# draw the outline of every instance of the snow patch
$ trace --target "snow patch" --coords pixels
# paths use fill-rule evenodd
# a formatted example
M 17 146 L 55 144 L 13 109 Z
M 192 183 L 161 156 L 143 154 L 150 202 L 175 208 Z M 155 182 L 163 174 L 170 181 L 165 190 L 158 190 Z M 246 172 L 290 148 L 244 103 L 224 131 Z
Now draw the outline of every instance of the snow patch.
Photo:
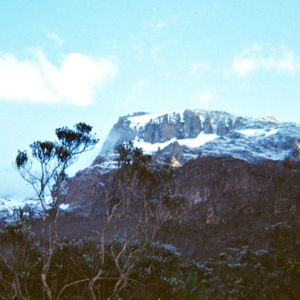
M 238 130 L 237 132 L 245 135 L 254 136 L 262 135 L 266 133 L 264 130 L 260 129 L 245 129 L 243 130 Z
M 273 129 L 269 130 L 268 133 L 267 131 L 265 136 L 273 135 L 274 134 L 278 133 L 279 129 Z
M 213 139 L 219 138 L 219 136 L 215 134 L 206 134 L 202 132 L 195 138 L 193 139 L 185 139 L 177 140 L 180 145 L 185 145 L 191 148 L 194 148 L 199 147 L 210 141 L 215 140 Z
M 168 122 L 171 123 L 176 123 L 178 114 L 180 115 L 181 119 L 182 122 L 183 120 L 183 111 L 172 111 L 170 112 L 161 113 L 153 114 L 149 114 L 140 116 L 132 117 L 131 117 L 127 119 L 131 122 L 130 126 L 131 128 L 140 127 L 144 127 L 146 124 L 150 122 L 158 124 L 162 122 L 163 119 L 166 114 L 168 115 Z
M 153 144 L 142 141 L 144 140 L 139 140 L 138 142 L 137 138 L 133 143 L 134 147 L 142 148 L 144 152 L 145 153 L 150 154 L 154 152 L 158 151 L 159 147 L 161 149 L 163 149 L 169 145 L 169 144 L 173 143 L 178 139 L 174 138 L 164 143 L 157 143 Z
M 157 143 L 153 144 L 145 142 L 142 140 L 137 140 L 137 139 L 133 142 L 134 146 L 135 147 L 142 148 L 145 153 L 150 154 L 154 152 L 158 151 L 158 148 L 163 149 L 172 143 L 176 141 L 181 145 L 184 145 L 193 148 L 199 147 L 210 141 L 211 141 L 219 137 L 218 135 L 214 134 L 204 134 L 202 131 L 196 138 L 188 139 L 179 139 L 173 138 L 170 140 L 166 142 L 162 143 Z
M 0 198 L 0 218 L 5 218 L 9 223 L 11 219 L 11 216 L 13 216 L 15 210 L 20 209 L 24 209 L 25 207 L 29 207 L 33 210 L 34 214 L 34 217 L 39 217 L 42 213 L 42 208 L 39 199 L 31 199 L 13 198 L 7 199 L 9 198 Z M 50 195 L 45 197 L 45 206 L 47 210 L 51 208 L 52 201 L 52 197 Z M 69 204 L 62 204 L 58 206 L 60 209 L 65 211 L 69 209 Z
M 261 129 L 245 129 L 244 130 L 240 130 L 236 131 L 238 132 L 245 135 L 254 136 L 261 136 L 259 135 L 269 136 L 275 134 L 280 130 L 276 129 L 272 129 L 268 131 Z
M 68 210 L 70 205 L 68 204 L 63 204 L 59 205 L 59 207 L 60 209 L 65 211 Z

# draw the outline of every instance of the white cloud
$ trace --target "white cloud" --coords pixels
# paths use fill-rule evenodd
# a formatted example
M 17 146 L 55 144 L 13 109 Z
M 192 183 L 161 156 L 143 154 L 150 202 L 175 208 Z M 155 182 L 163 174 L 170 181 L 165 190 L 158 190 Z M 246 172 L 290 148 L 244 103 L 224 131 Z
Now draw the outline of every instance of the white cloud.
M 0 99 L 9 100 L 26 100 L 40 102 L 67 103 L 85 106 L 92 104 L 95 88 L 103 85 L 107 78 L 114 78 L 116 71 L 114 64 L 108 59 L 101 58 L 99 59 L 92 59 L 84 55 L 77 53 L 72 53 L 64 57 L 59 68 L 53 65 L 40 50 L 35 50 L 33 59 L 20 61 L 14 55 L 0 53 Z
M 192 99 L 193 105 L 195 105 L 195 107 L 203 109 L 207 109 L 208 108 L 210 103 L 211 103 L 213 97 L 211 92 L 210 91 L 206 91 L 206 92 L 201 93 L 197 95 L 197 96 Z
M 64 44 L 64 40 L 56 34 L 52 33 L 48 33 L 47 35 L 48 37 L 56 42 L 58 46 L 62 46 Z
M 233 69 L 236 74 L 241 77 L 246 77 L 252 72 L 260 69 L 268 71 L 275 71 L 279 73 L 294 73 L 300 70 L 300 58 L 298 57 L 291 51 L 286 48 L 281 47 L 279 48 L 270 47 L 269 45 L 258 45 L 246 50 L 239 55 L 235 57 L 233 64 Z

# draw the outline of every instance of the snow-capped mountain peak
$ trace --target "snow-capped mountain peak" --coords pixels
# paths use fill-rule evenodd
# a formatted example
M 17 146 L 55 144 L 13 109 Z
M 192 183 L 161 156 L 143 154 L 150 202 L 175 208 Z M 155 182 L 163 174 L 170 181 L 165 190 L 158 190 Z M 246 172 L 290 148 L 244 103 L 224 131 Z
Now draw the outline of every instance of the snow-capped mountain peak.
M 201 109 L 193 110 L 187 110 L 183 111 L 174 111 L 154 114 L 138 113 L 120 118 L 111 131 L 101 150 L 101 155 L 105 155 L 109 150 L 113 150 L 116 144 L 131 141 L 133 141 L 135 146 L 140 147 L 147 153 L 152 154 L 164 149 L 174 142 L 178 142 L 183 149 L 183 156 L 187 159 L 201 155 L 223 156 L 227 155 L 252 162 L 264 160 L 283 160 L 287 158 L 296 146 L 297 140 L 300 136 L 300 125 L 293 123 L 281 123 L 274 117 L 267 117 L 257 119 L 237 116 L 221 111 L 209 111 Z

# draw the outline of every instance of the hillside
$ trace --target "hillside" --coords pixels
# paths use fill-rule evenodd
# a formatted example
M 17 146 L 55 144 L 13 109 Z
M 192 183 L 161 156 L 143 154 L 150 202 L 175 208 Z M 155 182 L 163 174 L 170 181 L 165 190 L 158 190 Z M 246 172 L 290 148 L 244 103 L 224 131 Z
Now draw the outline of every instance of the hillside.
M 198 255 L 228 243 L 247 243 L 266 227 L 277 222 L 288 221 L 299 224 L 300 179 L 299 148 L 296 137 L 300 135 L 300 128 L 298 124 L 288 123 L 279 123 L 275 118 L 255 119 L 236 117 L 224 112 L 188 111 L 150 115 L 139 113 L 133 116 L 121 117 L 114 126 L 103 146 L 101 153 L 95 160 L 91 167 L 79 172 L 67 183 L 64 203 L 70 205 L 68 213 L 74 216 L 88 218 L 102 214 L 103 210 L 101 199 L 105 193 L 104 185 L 109 172 L 117 167 L 116 156 L 113 150 L 116 145 L 124 142 L 133 141 L 134 146 L 141 147 L 145 153 L 151 154 L 156 164 L 168 164 L 174 167 L 176 177 L 169 182 L 167 188 L 186 197 L 188 202 L 186 221 L 179 226 L 178 233 L 168 239 L 187 254 Z M 208 232 L 219 228 L 223 236 L 218 239 L 216 235 L 207 237 Z M 245 239 L 245 232 L 249 240 Z
M 4 299 L 12 298 L 13 294 L 20 299 L 39 299 L 46 291 L 49 299 L 147 299 L 151 300 L 200 299 L 244 299 L 299 299 L 300 257 L 300 149 L 298 145 L 299 125 L 291 123 L 279 123 L 274 117 L 257 120 L 233 116 L 225 112 L 187 111 L 152 115 L 140 113 L 120 118 L 111 131 L 100 153 L 95 159 L 91 166 L 79 172 L 73 178 L 67 178 L 64 173 L 58 173 L 52 185 L 52 196 L 43 195 L 45 210 L 41 211 L 37 200 L 22 201 L 19 209 L 15 207 L 10 199 L 2 199 L 0 233 L 0 296 Z M 63 129 L 64 142 L 68 141 L 77 148 L 78 139 L 84 144 L 92 138 L 92 143 L 97 143 L 97 139 L 90 135 L 91 127 L 80 123 L 76 132 Z M 55 152 L 50 152 L 50 157 L 55 158 Z M 28 162 L 21 157 L 20 164 Z

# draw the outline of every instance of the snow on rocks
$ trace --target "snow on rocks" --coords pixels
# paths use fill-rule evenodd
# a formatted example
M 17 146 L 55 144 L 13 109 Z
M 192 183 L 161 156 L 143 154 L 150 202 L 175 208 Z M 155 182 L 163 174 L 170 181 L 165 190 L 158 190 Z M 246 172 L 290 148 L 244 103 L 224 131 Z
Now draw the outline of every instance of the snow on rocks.
M 190 150 L 183 154 L 189 159 L 197 154 L 220 156 L 228 155 L 251 162 L 257 162 L 265 159 L 278 160 L 284 160 L 292 149 L 294 136 L 300 140 L 300 129 L 299 124 L 291 123 L 287 122 L 281 123 L 274 117 L 269 117 L 257 119 L 237 116 L 221 111 L 211 111 L 198 109 L 196 110 L 175 111 L 153 114 L 134 114 L 133 116 L 121 117 L 112 130 L 107 140 L 112 141 L 102 148 L 102 155 L 113 149 L 116 144 L 129 141 L 133 141 L 135 146 L 143 149 L 145 153 L 152 154 L 167 147 L 176 141 L 182 146 Z
M 0 219 L 4 219 L 5 223 L 11 223 L 16 221 L 19 217 L 18 215 L 20 210 L 24 211 L 23 212 L 25 217 L 28 217 L 31 213 L 33 218 L 39 218 L 43 215 L 41 204 L 39 199 L 29 198 L 24 199 L 20 198 L 6 198 L 0 198 Z M 45 199 L 46 208 L 47 210 L 51 209 L 52 200 L 52 196 L 46 196 Z M 59 206 L 60 210 L 67 211 L 69 208 L 69 204 L 60 204 Z

